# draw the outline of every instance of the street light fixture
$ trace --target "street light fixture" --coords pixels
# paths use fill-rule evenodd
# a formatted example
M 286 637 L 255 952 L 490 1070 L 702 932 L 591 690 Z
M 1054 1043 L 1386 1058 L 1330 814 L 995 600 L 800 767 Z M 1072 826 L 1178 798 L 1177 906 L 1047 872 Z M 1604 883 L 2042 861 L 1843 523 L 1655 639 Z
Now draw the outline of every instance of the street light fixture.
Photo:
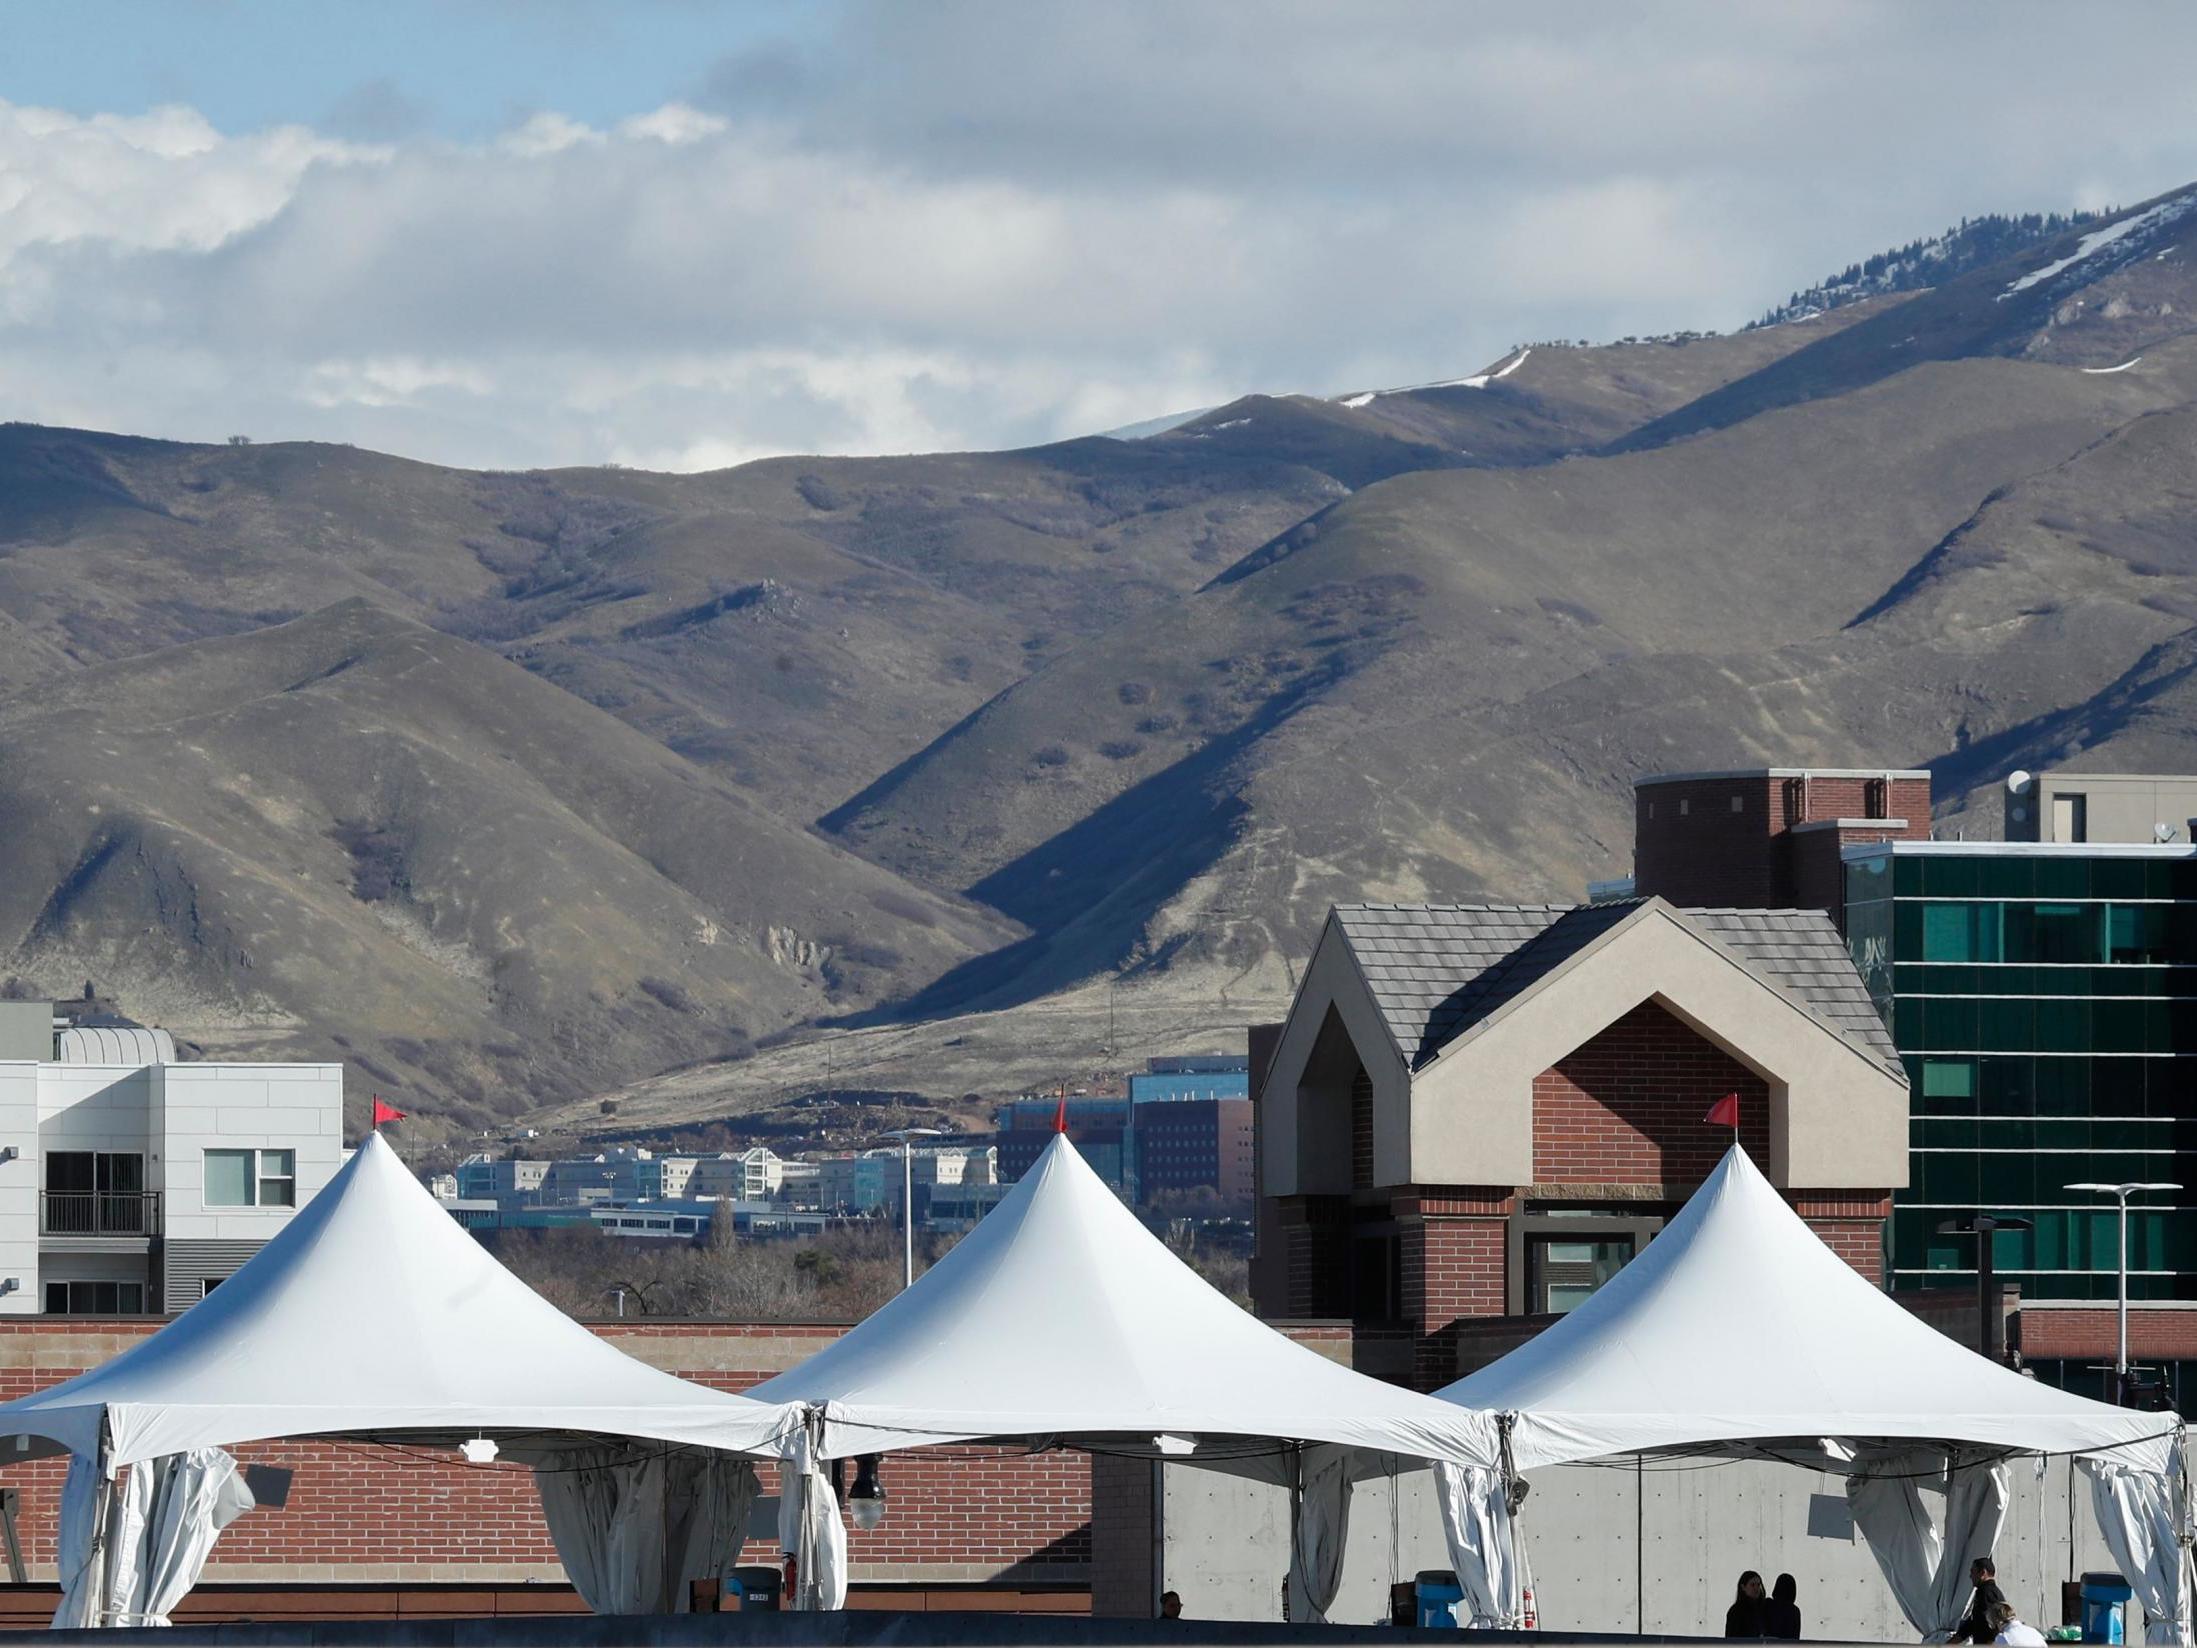
M 917 1137 L 943 1137 L 943 1130 L 918 1126 L 885 1131 L 884 1137 L 900 1139 L 902 1149 L 903 1173 L 904 1289 L 913 1285 L 912 1209 L 912 1145 Z
M 2065 1185 L 2065 1190 L 2108 1194 L 2116 1197 L 2118 1213 L 2117 1268 L 2117 1337 L 2115 1402 L 2125 1404 L 2128 1393 L 2128 1264 L 2127 1255 L 2129 1198 L 2133 1193 L 2149 1191 L 2179 1191 L 2183 1185 L 2159 1182 L 2126 1182 L 2114 1184 L 2084 1182 Z

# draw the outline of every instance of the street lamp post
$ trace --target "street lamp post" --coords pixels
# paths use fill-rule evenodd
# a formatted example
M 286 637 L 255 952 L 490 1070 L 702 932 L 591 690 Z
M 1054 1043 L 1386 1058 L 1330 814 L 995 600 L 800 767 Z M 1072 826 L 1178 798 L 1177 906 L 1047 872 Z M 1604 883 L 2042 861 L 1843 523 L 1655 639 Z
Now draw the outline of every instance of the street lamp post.
M 2128 1224 L 2129 1198 L 2133 1193 L 2147 1191 L 2176 1191 L 2184 1188 L 2178 1184 L 2150 1182 L 2126 1182 L 2114 1184 L 2084 1182 L 2066 1185 L 2065 1190 L 2109 1194 L 2116 1198 L 2118 1213 L 2117 1266 L 2117 1346 L 2115 1368 L 2115 1401 L 2123 1404 L 2127 1401 L 2129 1364 L 2128 1343 Z
M 1981 1214 L 1943 1221 L 1935 1227 L 1940 1234 L 1974 1236 L 1977 1246 L 1977 1270 L 1979 1309 L 1979 1353 L 1994 1361 L 2005 1361 L 2001 1301 L 1995 1278 L 1994 1234 L 1999 1230 L 2024 1230 L 2032 1228 L 2032 1222 L 2021 1217 Z
M 885 1136 L 901 1140 L 903 1173 L 904 1289 L 913 1285 L 912 1210 L 912 1146 L 916 1137 L 942 1137 L 942 1129 L 912 1127 L 887 1131 Z

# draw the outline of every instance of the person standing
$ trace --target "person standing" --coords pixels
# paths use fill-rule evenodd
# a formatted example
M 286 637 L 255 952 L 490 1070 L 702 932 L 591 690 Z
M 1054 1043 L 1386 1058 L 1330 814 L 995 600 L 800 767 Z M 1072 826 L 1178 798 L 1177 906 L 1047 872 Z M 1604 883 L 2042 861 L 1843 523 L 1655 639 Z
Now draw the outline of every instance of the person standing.
M 1765 1635 L 1765 1594 L 1762 1579 L 1757 1571 L 1747 1570 L 1739 1577 L 1734 1600 L 1727 1612 L 1723 1635 L 1728 1638 L 1758 1638 Z
M 1994 1606 L 2004 1604 L 2005 1598 L 1995 1579 L 1995 1563 L 1991 1557 L 1985 1556 L 1973 1560 L 1970 1573 L 1973 1590 L 1968 1611 L 1949 1639 L 1951 1643 L 1989 1644 L 1995 1641 L 1998 1629 L 1990 1621 L 1990 1611 Z
M 2002 1601 L 1992 1606 L 1989 1613 L 1989 1623 L 1995 1627 L 1994 1643 L 2000 1648 L 2045 1648 L 2046 1638 L 2039 1630 L 2019 1620 L 2015 1610 L 2010 1604 Z
M 1784 1572 L 1776 1580 L 1769 1600 L 1763 1607 L 1763 1635 L 1773 1638 L 1796 1641 L 1802 1636 L 1802 1617 L 1797 1605 L 1797 1586 L 1794 1576 Z

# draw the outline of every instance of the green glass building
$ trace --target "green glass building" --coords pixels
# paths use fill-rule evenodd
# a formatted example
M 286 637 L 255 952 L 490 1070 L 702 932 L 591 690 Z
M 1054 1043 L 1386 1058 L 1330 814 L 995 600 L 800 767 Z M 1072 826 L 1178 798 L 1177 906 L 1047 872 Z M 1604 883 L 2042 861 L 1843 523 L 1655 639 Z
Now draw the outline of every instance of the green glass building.
M 1974 1274 L 1973 1239 L 1937 1235 L 1938 1221 L 1981 1210 L 2033 1219 L 2033 1230 L 1998 1232 L 1993 1253 L 1999 1272 L 2030 1300 L 2115 1298 L 2118 1225 L 2111 1198 L 2064 1188 L 2075 1182 L 2192 1181 L 2181 1161 L 2197 1111 L 2197 856 L 2189 847 L 2011 843 L 1899 842 L 1847 848 L 1844 858 L 1846 928 L 1851 952 L 1888 1024 L 1911 1081 L 1911 1185 L 1896 1197 L 1886 1265 L 1892 1287 L 1946 1286 Z M 2129 1218 L 2131 1300 L 2197 1299 L 2197 1223 L 2185 1209 L 2186 1195 L 2153 1194 Z

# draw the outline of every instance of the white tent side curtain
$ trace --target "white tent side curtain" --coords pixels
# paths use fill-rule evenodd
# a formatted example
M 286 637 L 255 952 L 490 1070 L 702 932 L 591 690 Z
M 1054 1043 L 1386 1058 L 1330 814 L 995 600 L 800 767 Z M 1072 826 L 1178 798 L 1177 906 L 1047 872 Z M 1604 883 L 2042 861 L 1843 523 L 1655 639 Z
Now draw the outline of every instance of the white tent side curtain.
M 2186 1453 L 2178 1436 L 2173 1462 L 2165 1472 L 2135 1470 L 2110 1458 L 2083 1458 L 2081 1468 L 2091 1481 L 2095 1514 L 2108 1547 L 2146 1613 L 2146 1640 L 2153 1644 L 2190 1644 L 2192 1640 L 2191 1601 L 2192 1584 L 2191 1521 Z
M 60 1564 L 64 1591 L 53 1621 L 55 1628 L 167 1626 L 169 1613 L 197 1582 L 222 1530 L 256 1503 L 233 1458 L 219 1449 L 202 1449 L 126 1466 L 112 1485 L 102 1482 L 96 1463 L 74 1455 L 64 1487 L 60 1534 Z

